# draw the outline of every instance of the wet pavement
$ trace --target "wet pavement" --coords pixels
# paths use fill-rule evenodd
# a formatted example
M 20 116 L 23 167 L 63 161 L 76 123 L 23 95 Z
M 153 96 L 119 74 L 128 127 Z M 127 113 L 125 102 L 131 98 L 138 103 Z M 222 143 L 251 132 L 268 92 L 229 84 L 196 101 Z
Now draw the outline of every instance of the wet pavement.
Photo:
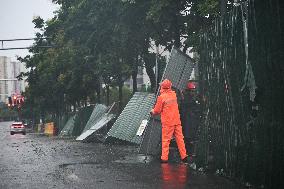
M 192 170 L 189 166 L 176 162 L 165 164 L 160 164 L 156 158 L 145 160 L 145 157 L 137 154 L 137 147 L 131 146 L 96 143 L 84 143 L 78 142 L 71 138 L 67 138 L 49 137 L 34 133 L 9 135 L 9 126 L 12 122 L 0 122 L 0 189 L 27 189 L 50 188 L 78 188 L 83 189 L 91 188 L 106 189 L 113 188 L 131 189 L 138 188 L 155 189 L 159 188 L 166 189 L 180 189 L 184 188 L 197 189 L 239 189 L 241 187 L 224 178 L 213 175 L 209 175 Z

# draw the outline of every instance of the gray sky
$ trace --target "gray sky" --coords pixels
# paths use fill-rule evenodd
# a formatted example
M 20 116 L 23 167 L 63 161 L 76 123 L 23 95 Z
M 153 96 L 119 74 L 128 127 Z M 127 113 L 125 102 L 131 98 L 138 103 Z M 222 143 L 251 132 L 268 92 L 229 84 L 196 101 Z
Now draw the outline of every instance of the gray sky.
M 38 16 L 42 17 L 45 21 L 53 17 L 53 12 L 58 9 L 58 6 L 52 3 L 51 0 L 0 0 L 0 39 L 30 38 L 33 38 L 36 31 L 32 22 L 33 16 Z M 16 55 L 24 56 L 28 54 L 28 50 L 14 50 L 4 51 L 0 50 L 0 56 L 7 56 L 12 58 L 12 60 L 16 60 Z M 17 42 L 4 42 L 4 48 L 13 47 L 26 47 L 31 45 L 33 41 L 21 41 Z M 2 44 L 0 42 L 0 48 L 2 48 Z

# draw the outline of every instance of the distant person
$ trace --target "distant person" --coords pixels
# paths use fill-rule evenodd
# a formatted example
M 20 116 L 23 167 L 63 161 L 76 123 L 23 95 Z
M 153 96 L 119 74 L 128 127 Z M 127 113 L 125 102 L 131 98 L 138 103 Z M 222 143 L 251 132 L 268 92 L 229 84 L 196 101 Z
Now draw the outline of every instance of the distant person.
M 183 136 L 181 124 L 179 111 L 177 101 L 177 97 L 175 92 L 171 89 L 172 85 L 171 81 L 167 79 L 166 79 L 159 85 L 161 85 L 160 94 L 157 99 L 157 101 L 154 107 L 155 108 L 151 110 L 151 114 L 154 115 L 161 114 L 162 132 L 162 146 L 161 163 L 165 163 L 168 162 L 169 148 L 170 142 L 172 138 L 173 134 L 174 135 L 178 148 L 182 162 L 187 163 L 187 159 L 188 157 L 186 151 L 184 140 L 184 136 Z

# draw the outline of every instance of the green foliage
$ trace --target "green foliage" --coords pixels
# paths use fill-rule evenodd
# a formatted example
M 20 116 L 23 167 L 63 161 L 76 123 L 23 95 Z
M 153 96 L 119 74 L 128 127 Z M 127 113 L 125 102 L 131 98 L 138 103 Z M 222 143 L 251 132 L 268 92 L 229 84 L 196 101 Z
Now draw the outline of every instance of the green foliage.
M 200 14 L 201 16 L 205 16 L 210 15 L 214 17 L 218 16 L 219 12 L 218 14 L 219 5 L 219 1 L 213 0 L 203 0 L 201 1 L 202 3 L 197 4 L 197 10 Z
M 119 99 L 119 92 L 117 88 L 118 87 L 113 87 L 111 88 L 110 89 L 109 104 L 113 104 L 111 103 L 116 102 L 116 106 L 114 108 L 114 112 L 119 113 L 118 103 Z M 122 108 L 124 108 L 132 96 L 132 92 L 129 88 L 125 87 L 123 87 L 122 90 L 123 97 L 122 100 Z M 107 104 L 107 99 L 106 89 L 103 89 L 103 95 L 102 102 L 105 104 Z
M 45 22 L 42 18 L 38 17 L 33 20 L 37 31 L 34 46 L 29 50 L 32 54 L 25 57 L 19 57 L 20 61 L 25 63 L 29 71 L 20 75 L 19 80 L 26 76 L 29 86 L 25 94 L 27 100 L 23 112 L 27 113 L 31 109 L 35 116 L 50 114 L 63 114 L 70 106 L 79 107 L 86 103 L 87 99 L 93 99 L 98 103 L 102 101 L 102 85 L 114 88 L 119 87 L 118 100 L 122 109 L 124 102 L 123 82 L 131 76 L 135 78 L 137 74 L 138 66 L 144 66 L 151 80 L 152 92 L 156 83 L 153 68 L 155 64 L 155 54 L 149 50 L 153 41 L 158 45 L 163 45 L 169 50 L 174 44 L 179 47 L 184 46 L 184 51 L 190 46 L 198 47 L 201 28 L 208 25 L 218 14 L 218 0 L 189 1 L 185 0 L 178 1 L 166 0 L 54 0 L 52 1 L 62 6 L 53 18 Z M 56 48 L 44 49 L 39 47 L 51 45 Z M 187 36 L 186 42 L 182 44 L 182 36 Z
M 4 103 L 0 103 L 0 121 L 3 120 L 12 120 L 16 119 L 18 115 L 16 109 L 14 108 L 8 108 L 8 106 Z

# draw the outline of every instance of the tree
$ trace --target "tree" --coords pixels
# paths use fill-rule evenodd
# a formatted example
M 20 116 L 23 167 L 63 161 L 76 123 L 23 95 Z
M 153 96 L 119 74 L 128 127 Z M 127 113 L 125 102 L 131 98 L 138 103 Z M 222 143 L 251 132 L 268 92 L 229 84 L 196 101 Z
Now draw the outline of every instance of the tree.
M 103 83 L 108 92 L 111 87 L 119 87 L 119 102 L 122 98 L 122 87 L 125 80 L 131 76 L 134 82 L 133 93 L 137 90 L 136 81 L 138 66 L 144 66 L 151 82 L 152 91 L 155 91 L 156 79 L 153 69 L 155 65 L 156 54 L 149 50 L 153 42 L 157 45 L 164 45 L 169 51 L 174 44 L 186 51 L 188 47 L 194 47 L 194 50 L 198 50 L 200 32 L 210 26 L 213 19 L 220 15 L 219 3 L 225 1 L 215 0 L 185 0 L 179 1 L 161 0 L 64 0 L 53 0 L 53 2 L 62 5 L 52 20 L 45 21 L 39 17 L 34 20 L 35 28 L 39 29 L 33 48 L 29 51 L 33 54 L 18 60 L 26 63 L 29 72 L 20 76 L 26 76 L 29 83 L 28 96 L 29 94 L 30 105 L 36 106 L 42 114 L 48 113 L 59 114 L 69 106 L 77 107 L 86 104 L 87 99 L 92 99 L 92 101 L 101 102 L 101 90 Z M 56 47 L 51 49 L 38 48 L 44 45 L 52 45 Z

